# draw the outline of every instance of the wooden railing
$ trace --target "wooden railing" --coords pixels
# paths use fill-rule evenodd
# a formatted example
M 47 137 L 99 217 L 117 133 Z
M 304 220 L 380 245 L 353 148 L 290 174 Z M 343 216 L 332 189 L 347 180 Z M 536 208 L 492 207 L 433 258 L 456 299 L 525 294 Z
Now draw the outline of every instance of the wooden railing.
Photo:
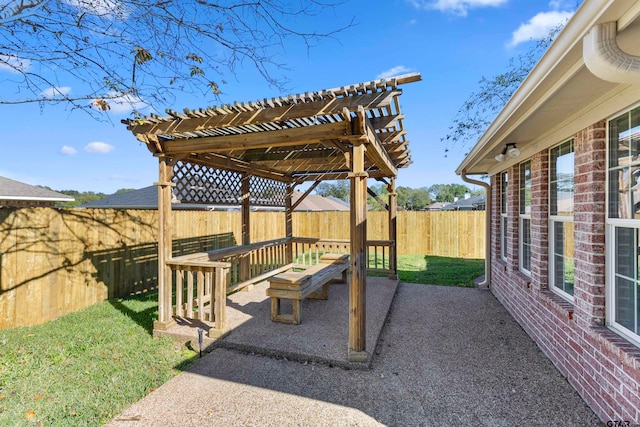
M 293 261 L 298 264 L 309 265 L 314 265 L 320 262 L 321 255 L 325 253 L 348 254 L 350 251 L 350 244 L 349 240 L 333 239 L 324 239 L 312 238 L 294 237 L 292 240 L 292 249 Z
M 206 257 L 209 261 L 221 261 L 230 263 L 230 274 L 227 293 L 233 292 L 252 284 L 257 283 L 289 267 L 290 261 L 287 260 L 287 245 L 290 239 L 284 238 L 261 242 L 211 251 L 204 253 Z
M 168 260 L 166 264 L 171 270 L 170 281 L 171 292 L 165 291 L 167 315 L 165 321 L 172 316 L 194 319 L 214 323 L 209 332 L 210 337 L 219 337 L 226 332 L 226 296 L 245 287 L 265 280 L 296 265 L 313 265 L 318 263 L 322 254 L 329 253 L 348 254 L 350 250 L 350 242 L 346 240 L 303 238 L 295 237 L 290 239 L 285 238 L 174 257 Z M 395 274 L 391 261 L 393 248 L 393 241 L 377 240 L 367 242 L 367 273 Z M 291 257 L 287 256 L 290 243 Z
M 346 254 L 350 253 L 350 241 L 338 239 L 323 239 L 295 237 L 292 240 L 292 250 L 294 262 L 306 265 L 312 265 L 318 263 L 321 255 L 324 253 L 333 253 Z M 387 240 L 367 240 L 367 272 L 370 274 L 384 274 L 395 275 L 396 273 L 393 263 L 393 254 L 394 248 L 393 241 Z
M 174 316 L 211 322 L 215 325 L 209 329 L 209 337 L 216 338 L 222 336 L 227 331 L 226 318 L 226 295 L 252 284 L 262 281 L 273 275 L 286 270 L 291 266 L 287 261 L 286 251 L 289 240 L 285 238 L 245 245 L 191 254 L 172 258 L 165 263 L 171 269 L 170 284 L 171 292 L 165 295 L 172 295 L 171 301 L 167 303 L 172 317 Z
M 386 274 L 395 276 L 397 268 L 395 264 L 395 249 L 394 242 L 390 240 L 367 240 L 367 270 L 368 274 Z
M 166 264 L 171 270 L 170 286 L 171 292 L 163 293 L 167 301 L 165 310 L 170 310 L 172 315 L 192 319 L 197 319 L 203 321 L 214 322 L 215 326 L 209 330 L 209 336 L 213 338 L 219 337 L 225 332 L 226 324 L 226 295 L 227 285 L 231 264 L 227 262 L 215 262 L 197 259 L 192 254 L 169 259 Z

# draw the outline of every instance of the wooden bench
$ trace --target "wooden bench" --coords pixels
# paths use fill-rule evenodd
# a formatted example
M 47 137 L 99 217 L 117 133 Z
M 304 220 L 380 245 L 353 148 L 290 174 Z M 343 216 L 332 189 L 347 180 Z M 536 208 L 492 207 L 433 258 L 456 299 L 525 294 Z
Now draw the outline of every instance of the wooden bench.
M 349 255 L 331 254 L 323 254 L 318 265 L 311 266 L 302 271 L 292 271 L 278 274 L 269 279 L 269 287 L 266 292 L 271 299 L 271 321 L 294 324 L 301 324 L 301 303 L 304 298 L 327 300 L 329 283 L 339 274 L 343 275 L 341 281 L 346 284 L 349 265 Z M 290 315 L 281 313 L 281 300 L 290 300 L 292 304 L 292 311 Z

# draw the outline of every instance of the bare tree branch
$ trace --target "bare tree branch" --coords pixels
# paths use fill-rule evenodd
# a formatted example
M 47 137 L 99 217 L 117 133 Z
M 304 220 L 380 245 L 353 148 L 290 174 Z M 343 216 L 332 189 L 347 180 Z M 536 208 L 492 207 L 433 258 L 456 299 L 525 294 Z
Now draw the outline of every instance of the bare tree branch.
M 510 60 L 506 71 L 490 78 L 483 77 L 479 82 L 479 88 L 471 94 L 458 110 L 448 129 L 448 133 L 440 140 L 445 143 L 444 157 L 447 157 L 449 152 L 454 149 L 465 151 L 475 144 L 491 123 L 494 118 L 509 100 L 533 67 L 564 26 L 563 24 L 554 28 L 545 38 L 538 40 L 526 53 Z
M 328 7 L 337 7 L 341 2 L 320 2 L 316 0 L 302 0 L 294 7 L 292 3 L 275 0 L 248 1 L 168 0 L 23 0 L 4 2 L 0 7 L 0 82 L 15 89 L 0 95 L 0 105 L 37 102 L 46 104 L 64 102 L 85 110 L 110 104 L 114 100 L 127 100 L 135 107 L 143 103 L 167 105 L 181 92 L 199 93 L 216 96 L 225 82 L 225 76 L 234 75 L 238 67 L 251 66 L 271 85 L 282 88 L 286 81 L 282 76 L 287 64 L 277 59 L 290 39 L 295 39 L 309 48 L 322 39 L 333 37 L 353 23 L 333 25 L 327 30 L 310 29 L 306 19 L 320 14 Z M 55 88 L 72 86 L 71 90 L 63 93 Z M 96 104 L 95 100 L 106 102 Z

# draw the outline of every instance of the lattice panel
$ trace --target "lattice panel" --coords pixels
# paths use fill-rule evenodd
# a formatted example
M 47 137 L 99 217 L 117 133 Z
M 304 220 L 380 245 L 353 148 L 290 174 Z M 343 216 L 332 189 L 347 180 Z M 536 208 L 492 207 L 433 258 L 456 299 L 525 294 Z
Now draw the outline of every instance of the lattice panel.
M 196 164 L 182 162 L 178 162 L 174 167 L 174 174 L 173 181 L 176 185 L 174 193 L 177 199 L 182 203 L 232 204 L 240 204 L 241 200 L 241 175 L 240 173 L 203 166 Z
M 259 177 L 252 176 L 250 179 L 251 196 L 250 200 L 252 205 L 269 206 L 285 206 L 286 190 L 286 183 Z

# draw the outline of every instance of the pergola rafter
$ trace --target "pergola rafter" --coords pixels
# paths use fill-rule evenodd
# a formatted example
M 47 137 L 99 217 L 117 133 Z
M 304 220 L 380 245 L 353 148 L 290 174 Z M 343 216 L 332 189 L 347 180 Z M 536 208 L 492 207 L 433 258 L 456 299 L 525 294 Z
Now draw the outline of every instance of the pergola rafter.
M 390 241 L 395 245 L 395 178 L 400 168 L 407 167 L 411 162 L 399 99 L 402 91 L 398 86 L 421 80 L 420 74 L 415 73 L 388 79 L 383 79 L 331 89 L 251 102 L 178 112 L 168 110 L 166 116 L 151 115 L 147 117 L 123 120 L 127 127 L 160 161 L 159 180 L 160 204 L 159 269 L 160 324 L 170 322 L 171 289 L 163 282 L 171 282 L 169 265 L 174 265 L 171 252 L 171 209 L 172 187 L 177 186 L 182 202 L 219 203 L 239 202 L 242 207 L 243 245 L 250 244 L 249 210 L 252 203 L 271 205 L 281 204 L 286 207 L 287 238 L 291 237 L 291 195 L 296 184 L 313 181 L 349 179 L 351 183 L 351 279 L 349 358 L 357 361 L 365 352 L 364 334 L 366 274 L 366 214 L 367 178 L 383 179 L 389 190 L 389 204 Z M 391 266 L 395 274 L 395 249 Z

